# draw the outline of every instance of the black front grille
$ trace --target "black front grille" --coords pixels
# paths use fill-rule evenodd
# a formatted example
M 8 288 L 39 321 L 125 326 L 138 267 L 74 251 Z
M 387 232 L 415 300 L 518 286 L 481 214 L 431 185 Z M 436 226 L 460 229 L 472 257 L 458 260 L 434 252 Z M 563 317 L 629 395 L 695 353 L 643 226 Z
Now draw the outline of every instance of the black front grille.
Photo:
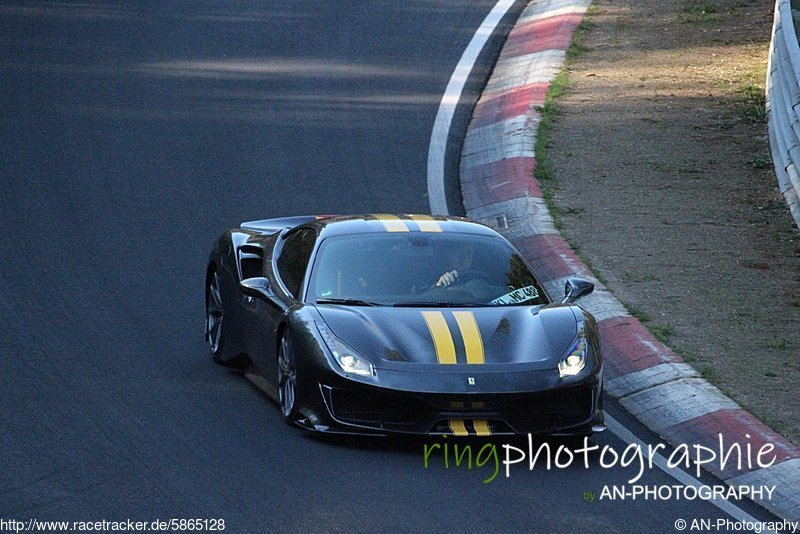
M 557 429 L 581 424 L 591 418 L 593 411 L 593 391 L 590 386 L 579 387 L 543 392 L 476 395 L 467 396 L 461 395 L 434 395 L 422 397 L 430 403 L 430 408 L 449 418 L 481 418 L 482 413 L 489 414 L 485 417 L 501 419 L 521 433 L 532 432 L 548 432 Z
M 333 416 L 341 422 L 378 429 L 421 432 L 449 433 L 448 421 L 456 419 L 469 421 L 476 420 L 488 420 L 492 434 L 519 433 L 547 433 L 584 423 L 592 417 L 594 409 L 593 390 L 589 385 L 546 392 L 474 395 L 452 394 L 416 394 L 401 395 L 376 391 L 370 391 L 329 388 L 329 405 Z
M 518 399 L 509 399 L 505 404 L 503 411 L 507 414 L 509 419 L 525 421 L 527 426 L 546 430 L 580 424 L 591 417 L 593 409 L 593 390 L 589 387 L 581 387 L 581 388 L 520 395 Z
M 331 390 L 332 413 L 340 421 L 381 428 L 385 425 L 412 425 L 418 422 L 423 415 L 430 408 L 425 404 L 411 397 L 380 393 L 372 393 L 335 388 Z

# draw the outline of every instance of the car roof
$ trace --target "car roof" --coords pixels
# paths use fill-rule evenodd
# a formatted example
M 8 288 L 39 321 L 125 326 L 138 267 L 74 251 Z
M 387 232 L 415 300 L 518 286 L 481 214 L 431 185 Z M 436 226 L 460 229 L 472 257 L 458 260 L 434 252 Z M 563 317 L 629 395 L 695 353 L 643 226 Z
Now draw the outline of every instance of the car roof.
M 497 232 L 482 224 L 465 218 L 446 216 L 435 216 L 420 214 L 366 214 L 317 218 L 311 225 L 316 226 L 324 237 L 340 235 L 371 233 L 399 233 L 412 232 L 435 233 L 439 232 L 497 236 Z
M 435 232 L 460 233 L 476 235 L 499 236 L 495 231 L 481 223 L 460 217 L 419 214 L 365 214 L 361 215 L 332 215 L 298 216 L 251 221 L 240 224 L 242 229 L 270 235 L 282 229 L 305 227 L 315 228 L 322 237 L 371 233 L 404 232 Z

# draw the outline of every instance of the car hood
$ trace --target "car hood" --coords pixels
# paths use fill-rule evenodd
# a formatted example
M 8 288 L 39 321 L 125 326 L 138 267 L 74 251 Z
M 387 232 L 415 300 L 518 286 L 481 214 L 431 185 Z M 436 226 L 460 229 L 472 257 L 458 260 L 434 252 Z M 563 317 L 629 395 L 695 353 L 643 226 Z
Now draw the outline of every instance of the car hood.
M 577 319 L 570 306 L 555 304 L 542 308 L 521 306 L 482 308 L 413 308 L 365 307 L 334 305 L 317 305 L 317 309 L 335 336 L 372 361 L 377 369 L 409 369 L 413 364 L 430 366 L 443 363 L 472 364 L 482 363 L 496 370 L 509 370 L 507 364 L 525 364 L 525 369 L 554 369 L 577 335 Z

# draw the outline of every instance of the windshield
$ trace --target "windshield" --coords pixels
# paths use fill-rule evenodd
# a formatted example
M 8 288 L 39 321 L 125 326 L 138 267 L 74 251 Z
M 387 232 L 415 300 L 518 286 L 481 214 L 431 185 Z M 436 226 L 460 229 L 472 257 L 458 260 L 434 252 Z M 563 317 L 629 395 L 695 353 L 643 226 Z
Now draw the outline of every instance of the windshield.
M 539 284 L 524 261 L 505 240 L 499 237 L 449 233 L 380 233 L 330 237 L 321 242 L 312 269 L 308 294 L 309 300 L 318 303 L 335 303 L 351 305 L 411 306 L 418 307 L 539 305 L 548 302 Z

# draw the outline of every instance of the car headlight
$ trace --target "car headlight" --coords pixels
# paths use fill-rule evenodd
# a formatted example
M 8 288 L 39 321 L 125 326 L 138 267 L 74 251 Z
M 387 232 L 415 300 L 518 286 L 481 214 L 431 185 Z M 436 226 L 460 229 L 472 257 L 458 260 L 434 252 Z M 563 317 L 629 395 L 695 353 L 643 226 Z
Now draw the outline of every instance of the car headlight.
M 375 372 L 373 364 L 335 336 L 325 324 L 321 322 L 315 322 L 326 345 L 336 361 L 345 372 L 363 376 L 374 376 Z
M 559 373 L 562 378 L 568 376 L 573 376 L 579 373 L 585 367 L 588 350 L 588 343 L 586 338 L 584 326 L 582 322 L 579 326 L 577 337 L 563 358 L 559 362 L 558 367 Z

